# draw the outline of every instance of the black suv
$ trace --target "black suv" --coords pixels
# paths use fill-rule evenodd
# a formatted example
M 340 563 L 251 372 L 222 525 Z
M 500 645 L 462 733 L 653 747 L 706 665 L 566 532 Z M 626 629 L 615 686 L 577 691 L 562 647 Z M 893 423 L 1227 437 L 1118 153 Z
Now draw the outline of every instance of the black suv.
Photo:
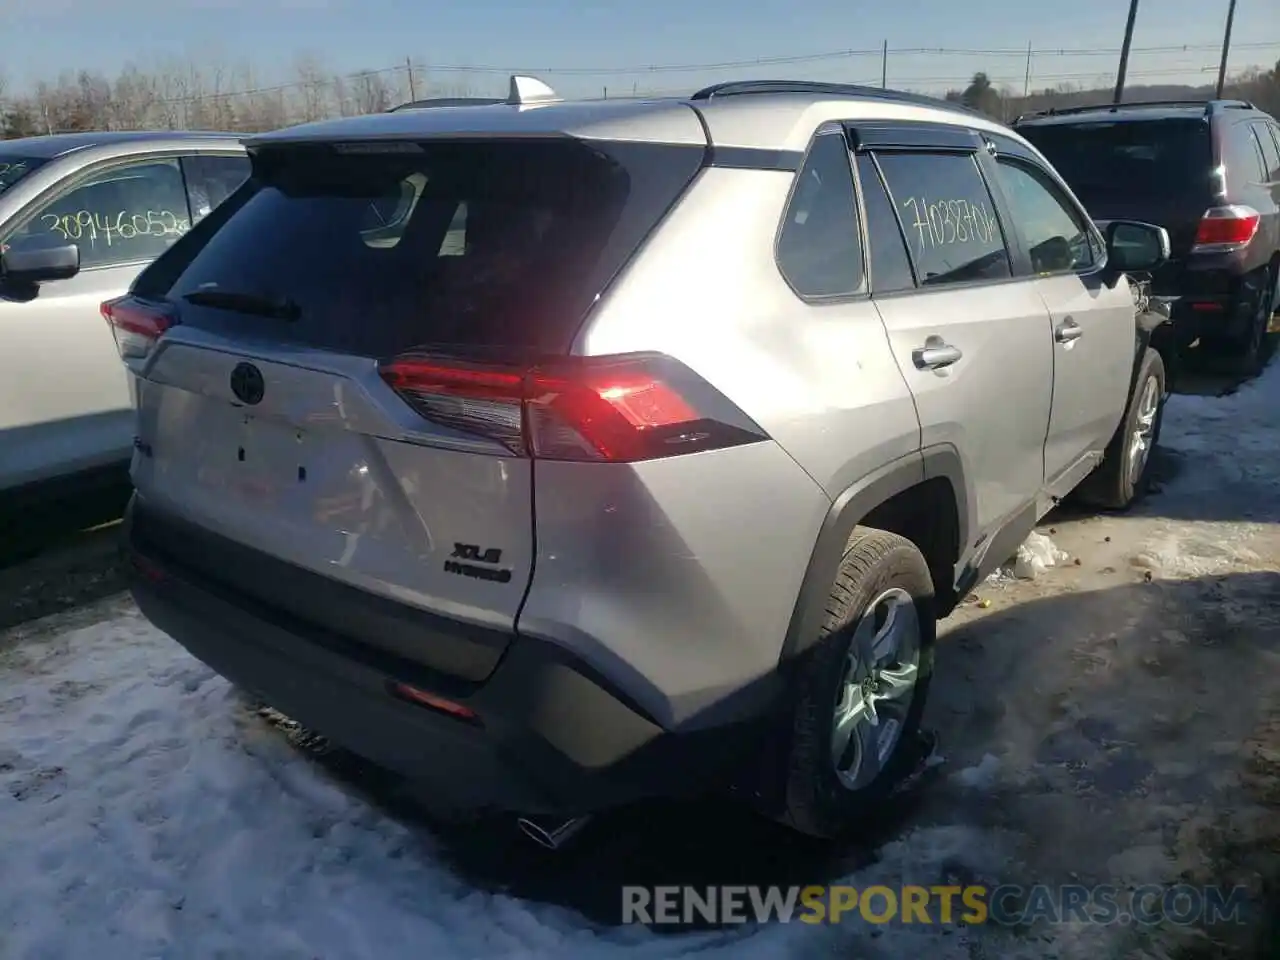
M 1184 346 L 1198 340 L 1207 350 L 1239 359 L 1249 369 L 1265 363 L 1268 325 L 1280 293 L 1280 128 L 1274 118 L 1245 101 L 1213 100 L 1138 103 L 1048 110 L 1020 117 L 1013 126 L 1051 161 L 1096 221 L 1138 219 L 1165 226 L 1171 239 L 1171 259 L 1152 277 L 1151 294 L 1171 300 L 1174 334 Z

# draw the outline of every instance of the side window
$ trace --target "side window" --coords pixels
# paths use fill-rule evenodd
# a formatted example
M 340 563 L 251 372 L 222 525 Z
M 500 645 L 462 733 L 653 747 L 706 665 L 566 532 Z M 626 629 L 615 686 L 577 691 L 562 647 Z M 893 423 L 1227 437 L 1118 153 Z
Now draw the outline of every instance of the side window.
M 797 177 L 777 244 L 777 259 L 780 270 L 796 292 L 804 297 L 829 297 L 859 292 L 864 281 L 853 180 L 847 145 L 842 132 L 833 132 L 816 138 Z
M 113 167 L 96 173 L 38 209 L 5 242 L 18 250 L 24 245 L 72 242 L 79 247 L 82 268 L 104 267 L 156 258 L 191 227 L 182 175 L 176 159 L 138 161 Z
M 901 226 L 873 158 L 868 154 L 859 154 L 856 161 L 866 214 L 872 289 L 873 295 L 913 289 L 915 282 Z
M 1033 271 L 1039 275 L 1087 269 L 1096 264 L 1089 226 L 1052 180 L 1037 169 L 1002 157 L 997 162 L 1001 187 L 1008 199 L 1016 226 L 1027 243 Z
M 185 175 L 193 223 L 197 222 L 222 202 L 250 176 L 251 164 L 247 156 L 196 155 L 183 158 L 182 163 Z
M 1010 260 L 991 196 L 972 154 L 911 152 L 907 153 L 879 153 L 877 157 L 908 239 L 908 245 L 922 286 L 1004 279 L 1011 276 Z
M 1224 139 L 1224 146 L 1226 150 L 1227 182 L 1229 186 L 1247 182 L 1254 183 L 1266 180 L 1266 166 L 1260 143 L 1253 133 L 1252 125 L 1242 122 L 1230 127 L 1228 134 Z
M 1280 150 L 1271 135 L 1266 124 L 1262 123 L 1255 123 L 1252 127 L 1259 142 L 1264 159 L 1267 173 L 1266 180 L 1271 181 L 1280 180 Z

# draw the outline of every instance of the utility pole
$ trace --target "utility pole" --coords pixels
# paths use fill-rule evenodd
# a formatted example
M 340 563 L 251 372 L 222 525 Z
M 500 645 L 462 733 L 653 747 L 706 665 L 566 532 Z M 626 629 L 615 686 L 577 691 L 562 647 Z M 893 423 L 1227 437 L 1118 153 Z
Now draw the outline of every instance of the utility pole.
M 414 74 L 414 70 L 411 57 L 406 57 L 405 61 L 407 70 L 409 92 L 410 96 L 410 102 L 417 101 L 415 79 Z
M 887 89 L 887 39 L 884 39 L 882 46 L 882 89 Z
M 1029 97 L 1029 93 L 1032 65 L 1032 43 L 1029 39 L 1027 49 L 1025 77 L 1024 82 L 1024 91 L 1023 96 L 1024 100 Z
M 1127 70 L 1128 61 L 1138 6 L 1139 0 L 1130 0 L 1130 5 L 1119 65 L 1113 103 L 1117 105 L 1121 103 L 1122 99 Z
M 1234 14 L 1237 0 L 1229 0 L 1228 12 L 1227 16 L 1220 64 L 1215 95 L 1219 100 L 1222 96 L 1225 83 Z

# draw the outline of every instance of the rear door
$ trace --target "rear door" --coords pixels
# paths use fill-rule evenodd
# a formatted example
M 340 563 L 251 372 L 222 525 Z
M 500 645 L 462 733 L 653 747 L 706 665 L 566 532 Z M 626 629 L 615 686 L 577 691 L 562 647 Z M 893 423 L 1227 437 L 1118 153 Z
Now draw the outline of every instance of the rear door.
M 924 449 L 949 445 L 959 453 L 975 497 L 974 542 L 964 548 L 994 544 L 997 532 L 1007 532 L 1013 544 L 1000 537 L 998 547 L 1012 549 L 1035 521 L 1035 502 L 1044 480 L 1043 450 L 1053 387 L 1052 340 L 1048 313 L 1033 281 L 1015 276 L 994 203 L 976 158 L 981 143 L 975 133 L 954 128 L 930 132 L 914 125 L 900 129 L 859 127 L 859 177 L 865 197 L 884 190 L 898 222 L 872 232 L 872 290 L 894 352 L 917 404 Z M 905 236 L 915 280 L 907 289 L 902 269 L 879 270 L 876 259 L 885 262 L 885 251 L 875 252 L 876 244 L 900 244 Z M 866 200 L 870 225 L 874 200 Z
M 1114 432 L 1127 402 L 1135 338 L 1135 307 L 1127 281 L 1105 283 L 1101 271 L 1104 260 L 1101 237 L 1052 174 L 1014 141 L 1002 141 L 992 168 L 1009 212 L 1009 219 L 1027 255 L 1021 269 L 1029 277 L 1048 308 L 1053 326 L 1053 405 L 1044 454 L 1047 483 L 1056 495 L 1062 496 L 1090 471 Z
M 508 413 L 462 391 L 434 399 L 430 421 L 419 396 L 397 394 L 379 373 L 379 361 L 408 355 L 446 356 L 454 367 L 476 359 L 522 361 L 566 352 L 593 299 L 700 167 L 701 151 L 690 151 L 677 168 L 645 162 L 649 144 L 584 144 L 563 138 L 546 140 L 265 146 L 255 154 L 252 184 L 197 225 L 186 242 L 141 277 L 134 293 L 179 318 L 144 362 L 139 434 L 146 449 L 134 458 L 133 478 L 143 501 L 234 541 L 342 583 L 474 624 L 511 629 L 531 572 L 533 551 L 532 462 L 521 454 L 518 412 L 509 442 L 448 425 L 491 415 L 496 429 Z M 269 585 L 241 585 L 270 602 Z

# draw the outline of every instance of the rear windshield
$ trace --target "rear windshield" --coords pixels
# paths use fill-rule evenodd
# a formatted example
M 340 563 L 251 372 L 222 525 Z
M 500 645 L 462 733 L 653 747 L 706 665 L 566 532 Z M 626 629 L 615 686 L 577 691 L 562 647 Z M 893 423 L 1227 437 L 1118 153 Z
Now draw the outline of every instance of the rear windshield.
M 1153 120 L 1106 122 L 1086 122 L 1023 127 L 1018 130 L 1045 155 L 1086 205 L 1090 197 L 1101 193 L 1162 194 L 1173 191 L 1208 187 L 1213 166 L 1209 124 L 1197 119 L 1161 119 Z
M 19 180 L 46 162 L 44 158 L 34 158 L 8 154 L 0 151 L 0 194 Z
M 532 141 L 447 141 L 375 145 L 283 147 L 264 149 L 254 159 L 254 174 L 247 187 L 212 214 L 139 278 L 135 293 L 166 296 L 179 305 L 182 322 L 231 335 L 264 336 L 337 351 L 380 357 L 415 346 L 530 348 L 551 353 L 566 350 L 595 297 L 675 201 L 701 166 L 703 150 L 651 144 L 584 142 L 566 139 Z M 247 295 L 291 304 L 292 320 L 183 302 L 194 291 Z

